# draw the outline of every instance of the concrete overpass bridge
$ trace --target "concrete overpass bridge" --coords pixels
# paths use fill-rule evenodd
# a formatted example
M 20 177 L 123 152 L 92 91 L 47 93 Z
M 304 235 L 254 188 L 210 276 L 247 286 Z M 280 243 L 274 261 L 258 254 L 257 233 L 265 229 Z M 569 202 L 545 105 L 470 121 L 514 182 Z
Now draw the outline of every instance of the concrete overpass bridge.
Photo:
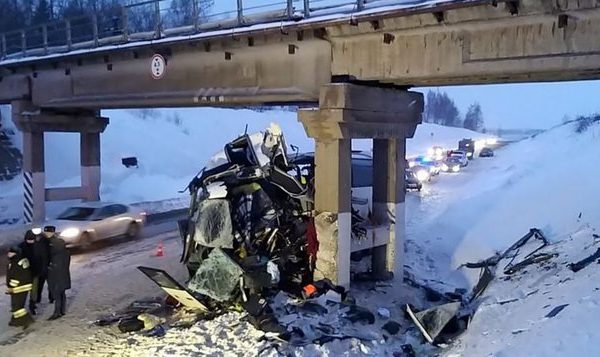
M 131 8 L 124 8 L 108 35 L 98 26 L 98 14 L 90 14 L 89 33 L 80 41 L 74 40 L 72 22 L 65 22 L 63 36 L 51 41 L 50 24 L 42 26 L 37 42 L 28 41 L 31 29 L 19 30 L 20 42 L 9 46 L 11 34 L 1 34 L 0 102 L 13 105 L 13 119 L 25 134 L 24 149 L 26 208 L 32 220 L 44 219 L 44 200 L 71 198 L 97 199 L 100 180 L 99 137 L 109 120 L 100 117 L 99 110 L 111 108 L 296 104 L 316 106 L 298 113 L 310 137 L 315 138 L 317 167 L 316 213 L 335 213 L 335 233 L 320 225 L 321 251 L 318 270 L 341 284 L 349 281 L 350 227 L 350 150 L 352 138 L 373 138 L 375 163 L 374 194 L 374 215 L 379 226 L 370 231 L 371 246 L 376 246 L 373 269 L 378 273 L 390 271 L 402 274 L 405 139 L 412 136 L 421 119 L 423 96 L 407 89 L 416 86 L 595 79 L 600 77 L 600 43 L 595 39 L 600 30 L 600 0 L 475 0 L 419 1 L 367 0 L 329 1 L 329 7 L 318 8 L 319 0 L 283 1 L 278 11 L 248 13 L 243 1 L 237 0 L 233 18 L 199 21 L 197 15 L 185 26 L 170 27 L 161 21 L 161 2 L 142 3 L 155 9 L 155 26 L 135 32 L 126 17 Z M 49 131 L 81 132 L 82 187 L 47 190 L 44 182 L 43 133 Z

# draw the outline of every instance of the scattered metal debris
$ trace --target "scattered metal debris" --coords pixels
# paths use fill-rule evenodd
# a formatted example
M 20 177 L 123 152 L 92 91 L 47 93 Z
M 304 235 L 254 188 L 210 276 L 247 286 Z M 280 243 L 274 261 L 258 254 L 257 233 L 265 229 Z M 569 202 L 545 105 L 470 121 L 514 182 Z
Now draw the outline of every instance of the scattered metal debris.
M 481 268 L 480 276 L 477 284 L 473 289 L 471 296 L 470 301 L 472 301 L 479 297 L 485 290 L 491 281 L 493 280 L 494 276 L 489 267 L 485 266 Z
M 588 266 L 590 264 L 598 259 L 600 259 L 600 248 L 598 248 L 596 252 L 593 254 L 585 258 L 578 262 L 574 263 L 568 264 L 568 268 L 574 272 L 577 272 Z
M 388 309 L 384 308 L 378 308 L 377 311 L 378 315 L 383 318 L 385 319 L 389 319 L 391 316 L 390 311 Z
M 192 295 L 181 285 L 167 273 L 165 271 L 158 269 L 140 266 L 138 269 L 152 280 L 168 294 L 174 298 L 183 305 L 189 308 L 206 311 L 207 307 Z
M 461 306 L 460 301 L 437 306 L 436 306 L 426 310 L 418 312 L 414 312 L 409 305 L 406 305 L 406 310 L 410 317 L 428 342 L 433 344 L 436 339 L 445 326 L 449 323 L 451 319 L 455 318 Z
M 412 345 L 408 344 L 406 344 L 401 346 L 401 351 L 395 352 L 393 355 L 393 357 L 415 357 L 416 355 Z
M 522 329 L 516 329 L 511 331 L 512 334 L 515 335 L 528 331 L 530 329 L 524 328 Z
M 412 286 L 422 288 L 428 301 L 436 302 L 441 301 L 446 303 L 416 313 L 408 304 L 406 307 L 406 311 L 427 341 L 433 344 L 448 342 L 466 330 L 472 316 L 477 308 L 476 300 L 484 293 L 494 278 L 493 268 L 497 267 L 503 260 L 507 262 L 502 272 L 509 278 L 514 274 L 533 264 L 540 264 L 559 255 L 555 253 L 540 253 L 541 249 L 545 248 L 549 243 L 540 230 L 533 227 L 530 231 L 502 253 L 475 263 L 466 263 L 461 266 L 473 269 L 480 269 L 479 279 L 471 292 L 470 297 L 466 298 L 464 291 L 458 291 L 453 294 L 447 293 L 442 294 L 431 288 L 418 283 L 409 274 L 405 277 L 405 281 Z M 501 305 L 514 302 L 520 299 L 513 299 L 497 302 Z
M 535 264 L 541 263 L 548 260 L 558 256 L 558 253 L 541 253 L 535 254 L 529 256 L 525 259 L 519 262 L 520 263 L 513 264 L 509 266 L 504 270 L 504 274 L 511 275 L 521 270 L 530 265 Z
M 556 316 L 559 313 L 570 304 L 565 304 L 557 306 L 550 311 L 545 317 L 547 318 L 551 318 Z
M 383 331 L 384 330 L 391 335 L 395 335 L 400 331 L 401 325 L 398 323 L 394 321 L 391 320 L 382 326 Z

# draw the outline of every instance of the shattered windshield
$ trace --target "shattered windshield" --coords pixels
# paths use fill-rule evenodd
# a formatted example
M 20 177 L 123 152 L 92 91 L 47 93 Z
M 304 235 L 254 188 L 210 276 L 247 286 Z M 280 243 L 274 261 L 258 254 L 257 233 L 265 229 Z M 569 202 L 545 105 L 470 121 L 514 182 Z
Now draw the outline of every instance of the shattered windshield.
M 59 221 L 60 220 L 83 221 L 90 219 L 94 214 L 96 210 L 95 208 L 85 207 L 71 207 L 58 216 Z

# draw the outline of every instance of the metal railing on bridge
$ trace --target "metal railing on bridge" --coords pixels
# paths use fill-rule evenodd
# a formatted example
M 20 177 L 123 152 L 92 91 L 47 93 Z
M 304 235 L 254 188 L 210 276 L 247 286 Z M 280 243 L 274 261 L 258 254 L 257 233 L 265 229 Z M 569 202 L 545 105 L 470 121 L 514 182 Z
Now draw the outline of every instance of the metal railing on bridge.
M 238 27 L 284 20 L 301 20 L 313 16 L 336 13 L 348 13 L 374 7 L 406 3 L 407 0 L 244 0 L 218 0 L 218 7 L 207 7 L 202 0 L 192 0 L 189 9 L 171 7 L 172 0 L 151 0 L 115 7 L 106 11 L 70 18 L 0 34 L 0 59 L 18 58 L 68 52 L 76 50 L 122 44 L 134 41 L 153 40 L 163 38 Z M 412 4 L 420 2 L 412 0 Z

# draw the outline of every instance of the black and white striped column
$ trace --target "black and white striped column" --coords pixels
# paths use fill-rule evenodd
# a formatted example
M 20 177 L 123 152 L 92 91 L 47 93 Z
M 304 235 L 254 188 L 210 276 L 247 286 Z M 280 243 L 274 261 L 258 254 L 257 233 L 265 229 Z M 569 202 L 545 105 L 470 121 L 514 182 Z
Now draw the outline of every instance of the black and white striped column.
M 34 212 L 33 183 L 33 176 L 31 172 L 23 172 L 23 189 L 24 197 L 23 201 L 24 211 L 24 223 L 27 224 L 33 223 Z
M 45 194 L 44 151 L 44 136 L 43 132 L 29 132 L 25 131 L 23 134 L 23 194 L 24 222 L 27 224 L 35 222 L 43 222 L 45 218 Z

